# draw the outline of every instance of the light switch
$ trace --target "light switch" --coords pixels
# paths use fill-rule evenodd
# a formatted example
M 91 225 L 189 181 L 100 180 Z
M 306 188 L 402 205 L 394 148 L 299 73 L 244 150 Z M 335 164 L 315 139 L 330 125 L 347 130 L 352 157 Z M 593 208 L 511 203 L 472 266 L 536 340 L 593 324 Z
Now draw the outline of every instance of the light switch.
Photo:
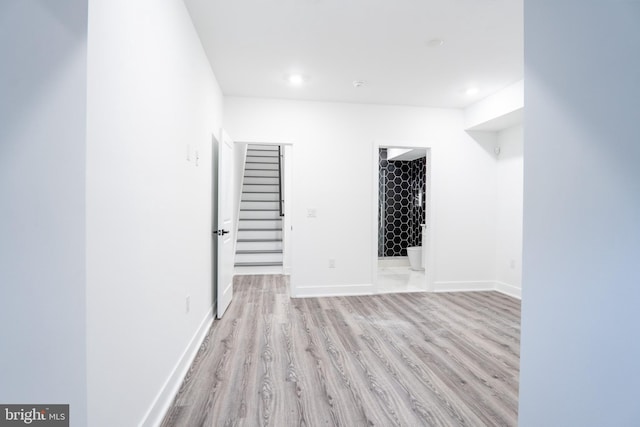
M 314 208 L 308 208 L 307 211 L 307 217 L 310 218 L 316 218 L 317 216 L 317 210 Z

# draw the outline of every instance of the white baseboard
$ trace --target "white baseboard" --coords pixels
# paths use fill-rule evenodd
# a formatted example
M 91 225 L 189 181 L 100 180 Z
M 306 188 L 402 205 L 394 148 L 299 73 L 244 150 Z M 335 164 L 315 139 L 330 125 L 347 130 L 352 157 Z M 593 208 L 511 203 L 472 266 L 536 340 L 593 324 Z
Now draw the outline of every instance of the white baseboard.
M 209 329 L 213 320 L 213 307 L 211 307 L 186 348 L 159 392 L 139 425 L 142 427 L 154 427 L 160 425 L 167 411 L 171 405 Z
M 353 285 L 336 285 L 328 286 L 324 285 L 320 286 L 301 286 L 292 288 L 292 297 L 296 298 L 317 297 L 345 296 L 366 295 L 370 295 L 375 293 L 375 287 L 371 284 L 357 284 Z
M 491 281 L 451 281 L 447 282 L 434 282 L 433 292 L 458 292 L 481 291 L 490 291 L 495 289 L 495 282 Z
M 435 282 L 433 288 L 429 291 L 436 292 L 460 292 L 483 291 L 496 291 L 521 300 L 521 290 L 519 287 L 502 282 L 486 281 L 450 281 L 448 282 Z M 377 293 L 375 287 L 371 284 L 359 284 L 355 285 L 337 285 L 303 286 L 292 288 L 292 298 L 321 297 L 342 296 L 369 295 Z
M 504 294 L 512 297 L 517 299 L 521 299 L 521 288 L 504 282 L 495 282 L 495 290 Z
M 434 285 L 433 292 L 458 292 L 481 291 L 496 291 L 521 300 L 521 290 L 519 287 L 502 282 L 486 281 L 461 281 L 459 282 L 435 282 Z

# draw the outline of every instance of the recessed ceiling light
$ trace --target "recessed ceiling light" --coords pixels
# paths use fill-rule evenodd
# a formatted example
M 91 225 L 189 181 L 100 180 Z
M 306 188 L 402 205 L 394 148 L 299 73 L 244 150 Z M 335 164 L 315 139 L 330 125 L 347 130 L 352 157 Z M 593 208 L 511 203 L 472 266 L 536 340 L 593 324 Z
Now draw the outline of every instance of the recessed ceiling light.
M 305 83 L 306 79 L 303 75 L 299 74 L 291 74 L 287 76 L 287 81 L 291 84 L 297 86 L 299 86 Z
M 479 93 L 479 89 L 475 87 L 469 87 L 465 92 L 466 95 L 469 96 L 473 96 L 478 94 Z
M 427 46 L 431 48 L 436 48 L 441 46 L 444 44 L 444 40 L 439 38 L 436 38 L 432 39 L 427 42 Z
M 366 82 L 362 80 L 356 80 L 352 83 L 354 87 L 354 88 L 358 88 L 365 85 Z

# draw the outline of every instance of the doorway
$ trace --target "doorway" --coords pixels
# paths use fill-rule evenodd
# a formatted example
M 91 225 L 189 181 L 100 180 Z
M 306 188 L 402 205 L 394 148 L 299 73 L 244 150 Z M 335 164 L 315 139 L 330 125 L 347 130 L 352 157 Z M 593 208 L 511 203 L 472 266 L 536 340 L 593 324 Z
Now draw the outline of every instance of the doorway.
M 431 235 L 430 149 L 423 146 L 403 144 L 374 144 L 374 211 L 375 219 L 373 276 L 376 293 L 409 292 L 423 292 L 431 289 L 432 266 Z
M 292 144 L 267 142 L 236 142 L 236 161 L 237 170 L 235 191 L 236 201 L 236 230 L 235 275 L 291 274 L 292 254 L 292 152 L 293 148 Z

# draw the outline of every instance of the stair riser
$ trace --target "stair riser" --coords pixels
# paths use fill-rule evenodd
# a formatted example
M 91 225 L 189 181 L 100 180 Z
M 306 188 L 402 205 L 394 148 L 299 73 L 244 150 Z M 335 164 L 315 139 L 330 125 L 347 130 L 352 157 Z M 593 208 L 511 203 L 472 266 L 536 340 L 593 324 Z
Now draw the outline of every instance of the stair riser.
M 243 201 L 242 200 L 240 210 L 255 209 L 264 209 L 279 210 L 280 206 L 279 201 Z
M 239 230 L 237 235 L 238 239 L 247 240 L 254 239 L 263 240 L 267 239 L 271 239 L 282 240 L 282 230 L 271 230 L 263 231 L 265 230 L 257 231 L 253 230 L 249 231 L 245 231 Z
M 262 254 L 236 254 L 235 261 L 236 263 L 253 262 L 282 262 L 282 254 L 277 254 L 266 253 Z
M 246 160 L 246 162 L 250 162 L 263 163 L 278 164 L 279 162 L 279 158 L 276 154 L 276 156 L 267 156 L 263 155 L 255 156 L 247 155 Z
M 254 275 L 277 274 L 283 274 L 283 269 L 282 264 L 278 266 L 259 266 L 255 267 L 235 266 L 234 270 L 234 274 L 239 275 Z
M 276 203 L 279 199 L 279 193 L 243 193 L 242 196 L 242 200 L 245 201 L 253 200 L 270 201 L 276 201 Z
M 273 164 L 269 163 L 246 163 L 245 166 L 245 170 L 250 170 L 263 169 L 271 171 L 278 171 L 278 165 L 277 163 Z
M 282 226 L 282 218 L 272 218 L 267 220 L 249 219 L 241 219 L 239 222 L 239 229 L 253 229 L 257 228 L 268 229 L 276 229 L 281 230 Z
M 250 146 L 247 150 L 247 155 L 278 155 L 279 151 L 277 146 L 275 147 L 264 147 Z
M 244 175 L 245 180 L 250 177 L 261 176 L 263 176 L 271 178 L 278 178 L 278 171 L 276 170 L 256 170 L 246 169 Z
M 256 150 L 265 150 L 263 151 L 269 150 L 278 152 L 279 147 L 278 145 L 270 144 L 266 144 L 256 143 L 254 144 L 249 144 L 247 148 L 249 150 L 247 151 Z
M 241 210 L 239 218 L 242 219 L 277 219 L 281 218 L 279 210 L 269 210 L 267 211 L 263 210 L 257 211 L 245 210 Z
M 236 249 L 237 251 L 250 250 L 282 250 L 283 246 L 281 241 L 276 241 L 260 242 L 253 241 L 249 242 L 237 242 Z
M 274 186 L 278 186 L 279 184 L 279 179 L 276 175 L 276 177 L 255 177 L 245 176 L 243 182 L 243 184 L 269 184 Z
M 273 155 L 277 155 L 279 151 L 277 145 L 249 145 L 247 148 L 247 154 Z
M 256 192 L 275 193 L 279 193 L 279 186 L 277 185 L 260 185 L 250 184 L 247 184 L 243 185 L 243 192 Z

